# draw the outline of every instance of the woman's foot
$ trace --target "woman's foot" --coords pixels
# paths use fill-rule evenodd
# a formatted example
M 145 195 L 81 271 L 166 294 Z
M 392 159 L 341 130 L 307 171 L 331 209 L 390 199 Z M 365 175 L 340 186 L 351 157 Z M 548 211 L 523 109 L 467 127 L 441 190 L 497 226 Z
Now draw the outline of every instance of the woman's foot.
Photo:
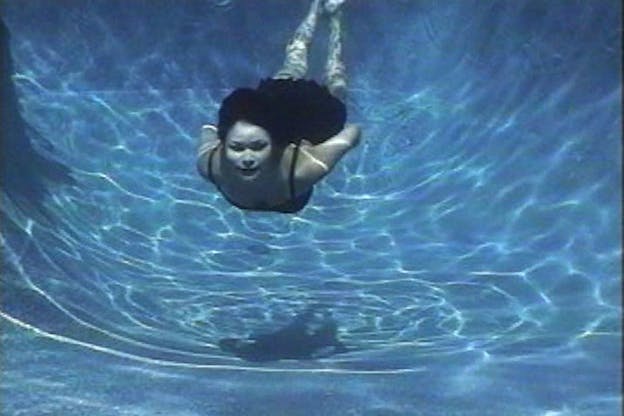
M 337 12 L 340 8 L 345 2 L 347 0 L 323 0 L 323 8 L 326 14 L 331 15 L 332 15 Z

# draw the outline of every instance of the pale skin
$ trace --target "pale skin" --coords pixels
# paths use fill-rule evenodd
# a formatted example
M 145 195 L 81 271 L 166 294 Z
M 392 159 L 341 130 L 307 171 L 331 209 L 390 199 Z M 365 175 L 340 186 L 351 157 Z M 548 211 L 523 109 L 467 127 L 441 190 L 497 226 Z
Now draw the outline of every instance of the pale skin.
M 280 152 L 272 143 L 270 135 L 261 127 L 239 119 L 229 130 L 221 146 L 215 125 L 203 125 L 197 163 L 198 172 L 209 181 L 211 176 L 228 199 L 243 207 L 276 206 L 291 199 L 289 177 L 296 144 L 291 143 Z M 284 67 L 276 74 L 275 78 L 302 78 L 307 70 L 307 48 L 310 43 L 317 18 L 323 10 L 330 20 L 330 41 L 326 74 L 327 86 L 331 93 L 340 98 L 344 98 L 346 83 L 344 67 L 341 61 L 340 22 L 340 6 L 344 0 L 314 0 L 308 13 L 286 48 L 287 55 Z M 304 194 L 331 171 L 342 157 L 359 143 L 361 132 L 356 124 L 348 124 L 336 135 L 315 146 L 303 138 L 292 138 L 301 140 L 293 178 L 296 195 Z M 208 172 L 208 158 L 214 146 L 218 146 L 212 161 L 212 176 Z

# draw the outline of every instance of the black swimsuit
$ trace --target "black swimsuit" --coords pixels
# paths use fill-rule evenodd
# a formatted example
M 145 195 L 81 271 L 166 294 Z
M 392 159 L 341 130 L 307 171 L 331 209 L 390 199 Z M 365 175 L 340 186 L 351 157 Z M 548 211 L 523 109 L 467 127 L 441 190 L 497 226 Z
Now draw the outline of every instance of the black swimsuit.
M 253 207 L 244 207 L 229 199 L 216 182 L 212 173 L 212 165 L 213 157 L 220 145 L 220 144 L 212 148 L 208 161 L 208 176 L 211 182 L 213 182 L 217 188 L 228 202 L 237 207 L 244 210 L 267 211 L 272 211 L 284 213 L 296 213 L 305 207 L 309 200 L 313 192 L 313 187 L 307 192 L 298 196 L 295 194 L 294 177 L 294 173 L 299 150 L 299 144 L 296 145 L 293 156 L 290 169 L 289 177 L 290 199 L 275 206 L 261 205 Z

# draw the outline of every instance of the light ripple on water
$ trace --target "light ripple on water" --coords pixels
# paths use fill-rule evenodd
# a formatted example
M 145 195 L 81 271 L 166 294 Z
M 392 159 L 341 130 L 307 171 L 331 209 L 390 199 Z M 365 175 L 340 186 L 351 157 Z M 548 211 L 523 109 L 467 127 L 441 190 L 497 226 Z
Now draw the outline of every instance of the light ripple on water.
M 618 103 L 621 93 L 619 87 L 588 103 L 577 104 L 574 75 L 552 88 L 552 79 L 533 85 L 490 82 L 487 89 L 476 77 L 458 76 L 420 90 L 377 89 L 366 74 L 353 80 L 352 117 L 364 125 L 364 142 L 316 189 L 311 204 L 299 215 L 246 214 L 232 207 L 197 176 L 193 160 L 195 129 L 215 115 L 219 93 L 213 90 L 180 88 L 166 92 L 152 86 L 122 91 L 84 90 L 80 72 L 73 73 L 59 85 L 50 82 L 48 61 L 38 56 L 37 46 L 24 41 L 17 49 L 33 67 L 15 77 L 29 121 L 54 141 L 59 157 L 72 168 L 79 185 L 58 191 L 46 204 L 47 218 L 3 199 L 4 228 L 1 240 L 6 264 L 3 271 L 3 318 L 40 335 L 105 353 L 160 365 L 234 370 L 385 373 L 419 371 L 434 357 L 470 357 L 469 361 L 543 361 L 552 354 L 563 356 L 583 353 L 582 343 L 594 337 L 619 337 L 621 252 L 617 230 L 621 171 Z M 279 363 L 272 366 L 245 366 L 214 347 L 218 337 L 245 335 L 281 324 L 311 303 L 330 309 L 340 326 L 341 338 L 359 351 L 312 363 Z M 562 70 L 557 61 L 538 60 L 545 46 L 530 39 L 512 39 L 508 45 L 522 46 L 530 64 L 545 72 Z M 487 67 L 483 57 L 463 56 L 453 73 Z M 428 21 L 425 29 L 434 49 L 442 44 L 437 24 Z M 136 72 L 160 56 L 148 55 L 131 70 Z M 63 58 L 50 49 L 46 59 L 61 62 Z M 499 72 L 509 71 L 519 63 L 511 60 Z M 83 54 L 84 66 L 89 65 L 89 53 Z

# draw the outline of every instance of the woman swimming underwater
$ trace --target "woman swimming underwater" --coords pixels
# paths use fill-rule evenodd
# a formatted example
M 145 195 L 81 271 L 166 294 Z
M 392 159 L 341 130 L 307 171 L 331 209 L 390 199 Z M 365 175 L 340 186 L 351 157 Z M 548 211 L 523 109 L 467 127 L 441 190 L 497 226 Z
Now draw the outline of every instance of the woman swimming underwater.
M 271 78 L 262 80 L 256 89 L 238 88 L 225 98 L 219 110 L 217 126 L 205 125 L 202 129 L 197 164 L 200 174 L 214 184 L 224 197 L 233 205 L 246 210 L 271 211 L 293 214 L 305 207 L 311 196 L 314 184 L 327 175 L 346 152 L 359 144 L 360 128 L 352 124 L 345 126 L 346 110 L 344 103 L 346 88 L 345 66 L 342 61 L 341 28 L 341 6 L 344 0 L 313 0 L 308 13 L 297 29 L 287 46 L 284 67 Z M 322 86 L 311 80 L 303 79 L 307 71 L 307 51 L 312 40 L 317 21 L 322 15 L 329 19 L 330 32 L 326 70 L 326 86 Z

